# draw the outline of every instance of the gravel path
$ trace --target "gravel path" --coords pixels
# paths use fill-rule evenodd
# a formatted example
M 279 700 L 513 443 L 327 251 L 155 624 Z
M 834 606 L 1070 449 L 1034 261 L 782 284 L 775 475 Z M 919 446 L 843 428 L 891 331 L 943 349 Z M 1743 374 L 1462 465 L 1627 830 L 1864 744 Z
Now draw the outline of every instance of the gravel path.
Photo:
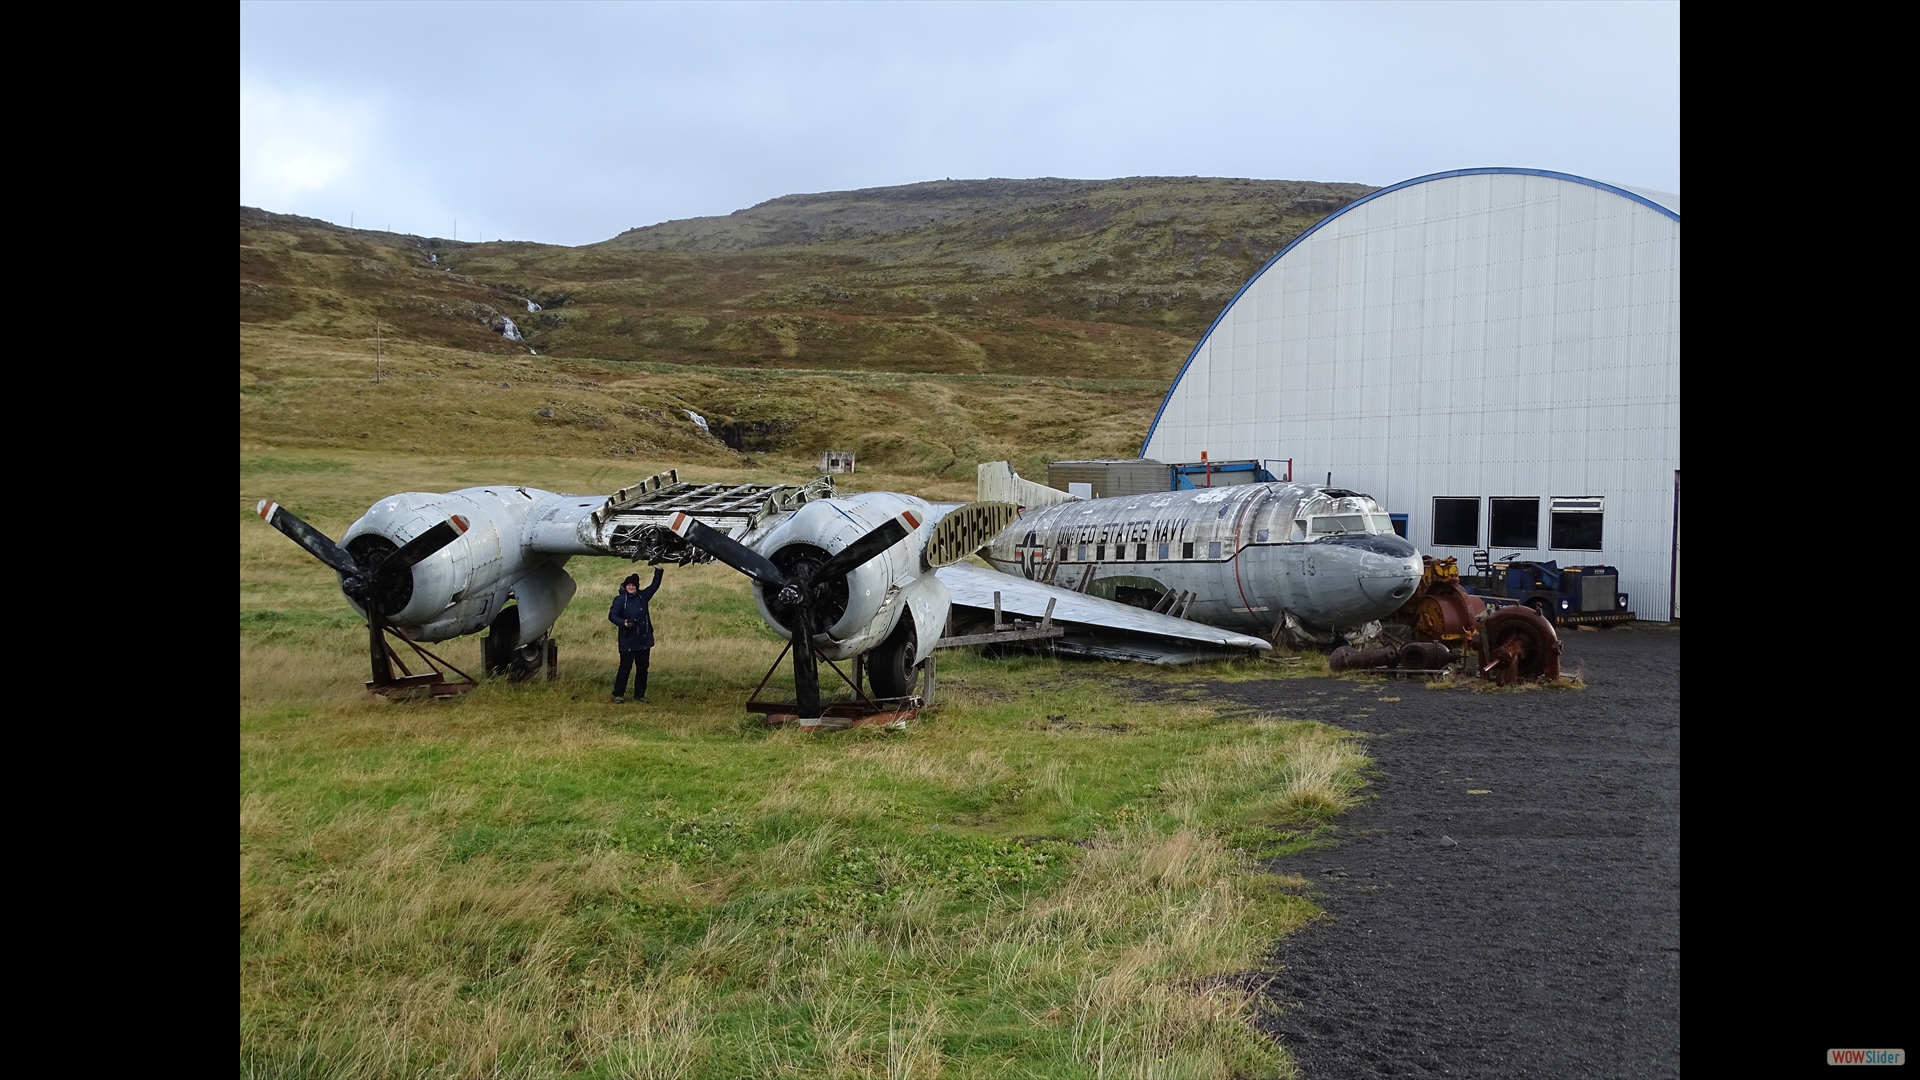
M 1367 744 L 1379 770 L 1367 792 L 1375 797 L 1340 820 L 1337 846 L 1274 861 L 1273 870 L 1308 876 L 1330 918 L 1289 937 L 1278 950 L 1268 992 L 1280 1009 L 1270 1024 L 1312 1080 L 1386 1076 L 1674 1077 L 1679 1072 L 1679 637 L 1678 630 L 1644 629 L 1567 633 L 1563 671 L 1584 676 L 1586 690 L 1485 693 L 1428 690 L 1416 682 L 1319 679 L 1212 685 L 1212 693 L 1287 717 L 1320 719 L 1372 735 Z

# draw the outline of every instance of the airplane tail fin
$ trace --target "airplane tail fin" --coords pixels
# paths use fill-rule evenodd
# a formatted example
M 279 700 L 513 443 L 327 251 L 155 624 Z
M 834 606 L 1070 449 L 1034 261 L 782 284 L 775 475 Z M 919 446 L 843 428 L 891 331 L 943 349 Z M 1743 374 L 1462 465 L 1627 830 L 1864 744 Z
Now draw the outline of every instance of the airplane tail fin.
M 977 500 L 981 502 L 998 502 L 1011 503 L 1022 508 L 1036 508 L 1071 501 L 1083 501 L 1077 496 L 1019 477 L 1009 461 L 983 462 L 977 466 Z

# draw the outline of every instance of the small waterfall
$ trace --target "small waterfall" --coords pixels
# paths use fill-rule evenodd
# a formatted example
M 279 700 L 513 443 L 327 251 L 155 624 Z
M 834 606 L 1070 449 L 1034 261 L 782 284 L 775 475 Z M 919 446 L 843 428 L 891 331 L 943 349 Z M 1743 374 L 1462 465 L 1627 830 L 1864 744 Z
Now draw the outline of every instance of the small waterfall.
M 527 302 L 527 311 L 530 313 L 537 312 L 542 310 L 541 305 L 534 302 L 529 299 Z
M 437 264 L 437 253 L 429 253 L 430 262 Z
M 702 431 L 711 434 L 708 424 L 705 418 L 699 414 L 691 410 L 683 410 L 692 422 L 696 424 Z
M 499 332 L 508 340 L 515 341 L 521 341 L 522 337 L 512 319 L 503 315 L 501 319 L 502 325 Z

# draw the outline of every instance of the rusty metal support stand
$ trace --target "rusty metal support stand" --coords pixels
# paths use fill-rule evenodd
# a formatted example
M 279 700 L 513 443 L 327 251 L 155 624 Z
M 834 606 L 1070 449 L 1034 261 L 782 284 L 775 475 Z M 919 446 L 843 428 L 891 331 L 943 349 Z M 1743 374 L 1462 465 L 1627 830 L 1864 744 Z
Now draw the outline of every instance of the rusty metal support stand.
M 444 699 L 473 689 L 477 684 L 472 676 L 402 634 L 370 608 L 369 619 L 371 664 L 374 677 L 365 682 L 369 691 L 381 697 L 407 696 L 425 688 L 436 698 Z M 388 646 L 386 639 L 389 635 L 411 649 L 428 670 L 418 674 L 413 673 L 400 654 Z M 450 680 L 444 672 L 452 672 L 459 680 Z M 393 670 L 396 665 L 402 673 L 396 677 Z

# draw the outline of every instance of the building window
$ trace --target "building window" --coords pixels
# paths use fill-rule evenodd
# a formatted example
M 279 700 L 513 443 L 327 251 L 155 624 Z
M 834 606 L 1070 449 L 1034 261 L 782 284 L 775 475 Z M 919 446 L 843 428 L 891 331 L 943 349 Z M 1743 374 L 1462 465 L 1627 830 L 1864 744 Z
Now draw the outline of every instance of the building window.
M 1602 549 L 1604 499 L 1599 497 L 1585 497 L 1579 498 L 1557 497 L 1552 500 L 1550 523 L 1550 547 L 1554 549 L 1598 551 Z
M 1456 547 L 1479 548 L 1480 501 L 1479 497 L 1436 497 L 1433 501 L 1433 546 L 1438 547 Z
M 1539 498 L 1506 498 L 1496 497 L 1490 499 L 1489 528 L 1491 548 L 1507 550 L 1538 548 Z

